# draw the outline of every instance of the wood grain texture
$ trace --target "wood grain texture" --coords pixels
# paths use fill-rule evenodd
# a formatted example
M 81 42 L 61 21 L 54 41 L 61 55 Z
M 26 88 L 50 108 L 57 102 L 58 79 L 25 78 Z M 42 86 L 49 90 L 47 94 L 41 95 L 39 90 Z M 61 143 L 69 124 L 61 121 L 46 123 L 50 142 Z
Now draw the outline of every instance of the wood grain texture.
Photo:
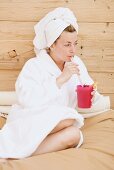
M 48 0 L 43 1 L 39 0 L 32 1 L 32 0 L 28 2 L 27 0 L 22 1 L 10 1 L 4 0 L 0 1 L 0 20 L 5 21 L 9 21 L 7 20 L 14 21 L 37 21 L 50 11 L 56 7 L 62 6 L 67 7 L 68 7 L 73 10 L 76 15 L 78 19 L 78 21 L 85 22 L 113 22 L 114 10 L 113 11 L 114 1 L 112 0 L 95 0 L 97 1 L 89 0 L 76 0 L 78 1 L 72 0 Z
M 5 55 L 1 55 L 0 60 L 0 69 L 9 70 L 21 70 L 26 61 L 31 58 L 35 56 L 34 50 L 32 50 L 25 52 L 21 55 L 18 55 L 16 51 L 17 50 L 11 50 L 13 51 L 8 51 L 10 52 L 3 54 Z
M 97 41 L 95 46 L 95 40 L 94 42 L 88 41 L 87 40 L 85 44 L 85 40 L 81 41 L 82 40 L 77 41 L 79 42 L 77 49 L 77 55 L 80 56 L 86 65 L 89 71 L 104 72 L 114 72 L 114 51 L 113 44 L 110 44 L 108 41 L 104 42 L 105 46 L 103 47 L 100 46 L 101 43 Z M 13 65 L 15 61 L 15 64 L 18 65 L 19 61 L 23 65 L 25 61 L 30 58 L 29 54 L 31 50 L 32 52 L 31 57 L 34 57 L 35 55 L 33 49 L 33 45 L 32 41 L 6 41 L 2 42 L 0 41 L 1 52 L 0 57 L 0 69 L 14 69 Z M 8 57 L 8 52 L 15 50 L 18 56 L 18 58 L 12 58 L 12 59 Z M 26 56 L 26 60 L 23 60 L 23 55 L 26 53 L 27 56 L 27 52 L 28 53 L 28 57 Z M 22 68 L 21 64 L 19 68 L 18 66 L 18 70 L 20 67 L 20 69 Z M 8 66 L 7 67 L 7 62 L 10 65 Z M 15 68 L 16 70 L 16 67 Z
M 93 72 L 89 72 L 90 75 L 95 82 L 97 82 L 98 90 L 100 93 L 112 93 L 110 94 L 114 93 L 114 73 L 102 73 L 98 72 L 100 73 Z
M 10 70 L 12 71 L 7 70 L 9 71 L 5 70 L 0 70 L 0 90 L 2 91 L 6 91 L 4 90 L 9 91 L 11 91 L 15 89 L 15 82 L 20 71 L 16 71 Z
M 0 24 L 0 41 L 3 40 L 33 40 L 35 34 L 34 31 L 34 24 L 35 26 L 36 22 L 25 22 L 7 21 L 1 21 Z M 110 40 L 114 41 L 114 23 L 87 23 L 79 22 L 79 37 L 82 41 L 83 39 L 96 40 L 102 40 L 102 41 L 106 40 Z
M 28 0 L 0 0 L 0 90 L 14 90 L 15 86 L 15 82 L 17 77 L 25 62 L 30 58 L 34 57 L 35 55 L 33 48 L 33 39 L 35 35 L 34 30 L 34 25 L 46 14 L 53 9 L 60 6 L 67 7 L 73 10 L 77 17 L 79 26 L 78 42 L 77 49 L 77 54 L 84 62 L 91 76 L 94 80 L 98 82 L 98 88 L 99 92 L 105 95 L 110 95 L 111 101 L 111 107 L 114 108 L 114 0 Z
M 101 73 L 91 72 L 89 73 L 93 80 L 98 83 L 98 88 L 99 92 L 104 93 L 114 93 L 114 86 L 113 88 L 114 82 L 114 73 Z M 16 79 L 20 70 L 0 70 L 0 88 L 1 90 L 5 90 L 6 88 L 8 89 L 10 85 L 10 88 L 14 89 L 14 82 Z M 7 82 L 9 83 L 4 83 Z M 13 80 L 13 84 L 12 82 Z

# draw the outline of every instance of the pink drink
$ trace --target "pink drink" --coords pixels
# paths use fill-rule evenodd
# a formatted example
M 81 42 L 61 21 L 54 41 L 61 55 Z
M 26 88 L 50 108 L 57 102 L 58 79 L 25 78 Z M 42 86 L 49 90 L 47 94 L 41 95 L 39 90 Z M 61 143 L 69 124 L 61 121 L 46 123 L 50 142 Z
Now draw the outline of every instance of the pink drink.
M 91 85 L 85 85 L 81 86 L 83 85 L 78 85 L 77 88 L 77 95 L 78 107 L 81 108 L 90 108 L 92 103 L 91 101 L 92 97 L 91 93 L 93 90 L 93 86 Z

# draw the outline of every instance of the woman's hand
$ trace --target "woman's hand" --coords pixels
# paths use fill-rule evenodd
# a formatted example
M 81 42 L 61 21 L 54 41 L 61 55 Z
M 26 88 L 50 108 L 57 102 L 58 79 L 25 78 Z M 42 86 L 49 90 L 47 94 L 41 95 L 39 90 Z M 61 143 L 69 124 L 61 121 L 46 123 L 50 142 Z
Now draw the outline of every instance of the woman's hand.
M 72 62 L 66 62 L 64 66 L 64 67 L 62 74 L 63 78 L 64 76 L 65 82 L 69 80 L 73 74 L 75 74 L 79 75 L 79 70 L 78 65 Z
M 74 63 L 70 62 L 66 62 L 64 66 L 63 72 L 62 73 L 57 79 L 57 84 L 59 88 L 66 82 L 70 79 L 73 74 L 75 74 L 79 75 L 79 72 L 78 65 Z
M 93 105 L 94 101 L 97 89 L 93 89 L 92 93 L 91 91 L 92 98 L 91 101 Z

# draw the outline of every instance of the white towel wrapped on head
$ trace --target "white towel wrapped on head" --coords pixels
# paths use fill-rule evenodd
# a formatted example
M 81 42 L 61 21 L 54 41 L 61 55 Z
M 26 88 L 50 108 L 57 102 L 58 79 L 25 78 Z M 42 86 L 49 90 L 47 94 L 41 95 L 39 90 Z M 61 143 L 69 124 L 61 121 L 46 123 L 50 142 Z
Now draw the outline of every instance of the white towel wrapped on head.
M 78 34 L 78 27 L 77 20 L 72 11 L 68 8 L 59 7 L 54 10 L 50 12 L 42 19 L 35 25 L 34 30 L 35 28 L 35 33 L 36 35 L 33 41 L 33 43 L 35 47 L 35 52 L 37 49 L 37 52 L 41 50 L 51 46 L 60 35 L 67 26 L 72 25 L 76 30 Z

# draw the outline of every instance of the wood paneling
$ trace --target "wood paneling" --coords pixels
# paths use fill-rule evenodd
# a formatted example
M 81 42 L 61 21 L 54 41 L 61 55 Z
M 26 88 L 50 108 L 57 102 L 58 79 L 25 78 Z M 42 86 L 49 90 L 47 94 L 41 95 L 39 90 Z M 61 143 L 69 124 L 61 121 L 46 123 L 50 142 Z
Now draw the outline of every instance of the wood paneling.
M 79 55 L 85 63 L 89 71 L 104 72 L 114 72 L 114 50 L 113 45 L 114 44 L 110 44 L 110 47 L 108 44 L 109 42 L 105 43 L 106 48 L 101 48 L 100 44 L 101 43 L 97 41 L 95 47 L 91 41 L 85 43 L 85 40 L 83 43 L 80 39 L 79 42 L 79 44 L 77 48 L 77 55 Z M 34 52 L 33 51 L 33 46 L 32 41 L 6 41 L 2 42 L 0 41 L 1 52 L 0 57 L 0 69 L 14 69 L 14 62 L 17 66 L 19 63 L 25 64 L 22 62 L 25 62 L 29 57 L 30 59 L 30 51 L 31 53 L 31 57 L 35 56 Z M 18 58 L 10 58 L 8 55 L 9 52 L 13 50 L 16 50 L 16 52 L 18 56 Z M 22 60 L 25 54 L 26 52 L 26 60 Z M 18 70 L 20 67 L 20 69 L 22 68 L 21 64 L 19 68 L 18 66 Z M 10 65 L 8 66 L 7 67 L 7 62 Z M 27 54 L 28 52 L 28 56 L 27 58 Z M 112 45 L 112 49 L 111 46 Z
M 3 40 L 18 40 L 16 41 L 21 40 L 33 40 L 35 34 L 34 33 L 34 28 L 35 22 L 13 22 L 5 21 L 1 21 L 0 24 L 0 41 Z
M 77 53 L 81 54 L 79 55 L 90 56 L 114 56 L 114 41 L 109 40 L 111 41 L 105 40 L 106 41 L 97 40 L 93 40 L 83 39 L 85 40 L 80 39 L 80 37 L 79 36 L 78 42 Z M 4 41 L 0 41 L 0 55 L 2 55 L 4 53 L 8 52 L 14 49 L 19 53 L 17 54 L 23 54 L 21 53 L 26 52 L 32 49 L 33 49 L 33 44 L 32 40 L 2 40 Z
M 108 40 L 114 40 L 114 23 L 106 23 L 108 22 L 102 23 L 95 23 L 91 22 L 93 23 L 79 23 L 79 34 L 81 39 L 97 40 L 103 40 L 101 41 Z
M 5 70 L 0 70 L 0 90 L 3 91 L 7 90 L 5 91 L 9 90 L 8 91 L 12 90 L 10 91 L 14 90 L 15 86 L 15 82 L 18 75 L 20 71 L 16 71 L 10 70 L 12 71 L 7 70 L 9 71 Z
M 4 40 L 6 41 L 0 41 L 0 59 L 1 59 L 3 55 L 4 57 L 4 54 L 9 52 L 13 50 L 16 50 L 17 54 L 19 55 L 28 51 L 34 50 L 33 49 L 33 44 L 32 40 L 28 41 L 30 40 L 21 40 L 17 41 L 13 40 L 8 40 L 10 41 Z
M 98 88 L 99 92 L 104 93 L 114 93 L 114 73 L 100 73 L 90 72 L 90 74 L 94 81 L 98 83 Z M 11 70 L 0 70 L 0 89 L 3 90 L 8 89 L 10 85 L 10 90 L 11 88 L 14 89 L 14 83 L 17 76 L 20 71 L 18 70 L 13 71 Z M 12 82 L 13 80 L 13 84 Z M 6 82 L 8 83 L 5 83 Z
M 0 41 L 3 40 L 33 40 L 35 34 L 34 33 L 34 24 L 35 26 L 36 22 L 17 22 L 1 21 L 0 24 Z M 86 39 L 93 40 L 103 40 L 101 41 L 108 40 L 108 41 L 110 40 L 114 41 L 114 23 L 83 23 L 79 22 L 79 37 L 82 41 L 83 39 L 86 40 Z
M 104 93 L 114 93 L 114 73 L 103 73 L 99 72 L 99 73 L 94 72 L 90 72 L 90 74 L 92 78 L 96 83 L 97 81 L 98 90 L 99 92 Z
M 90 55 L 86 53 L 86 56 L 82 55 L 84 56 L 81 56 L 81 58 L 85 64 L 88 70 L 88 71 L 97 72 L 106 72 L 108 73 L 113 72 L 114 74 L 114 56 L 101 56 L 103 55 L 95 56 L 88 56 Z
M 76 0 L 42 0 L 32 0 L 28 1 L 26 0 L 22 1 L 18 0 L 13 1 L 7 0 L 4 0 L 0 1 L 0 20 L 4 21 L 37 21 L 47 13 L 56 7 L 62 6 L 71 8 L 74 12 L 76 15 L 78 19 L 78 21 L 85 22 L 113 22 L 114 10 L 113 11 L 114 1 L 112 0 L 80 0 L 74 1 Z
M 6 53 L 0 57 L 0 69 L 9 70 L 21 70 L 25 62 L 29 59 L 35 56 L 35 54 L 33 50 L 31 50 L 22 54 L 23 55 L 18 55 L 16 51 L 14 50 L 11 51 L 7 53 Z
M 0 90 L 14 90 L 15 81 L 21 69 L 26 61 L 30 58 L 35 56 L 33 49 L 34 26 L 43 16 L 53 9 L 60 6 L 68 7 L 73 10 L 77 17 L 79 26 L 79 30 L 77 51 L 77 55 L 79 55 L 84 62 L 87 67 L 90 74 L 93 79 L 98 82 L 98 88 L 99 92 L 106 95 L 110 95 L 111 101 L 111 105 L 114 109 L 114 0 L 57 0 L 9 0 L 0 0 Z

